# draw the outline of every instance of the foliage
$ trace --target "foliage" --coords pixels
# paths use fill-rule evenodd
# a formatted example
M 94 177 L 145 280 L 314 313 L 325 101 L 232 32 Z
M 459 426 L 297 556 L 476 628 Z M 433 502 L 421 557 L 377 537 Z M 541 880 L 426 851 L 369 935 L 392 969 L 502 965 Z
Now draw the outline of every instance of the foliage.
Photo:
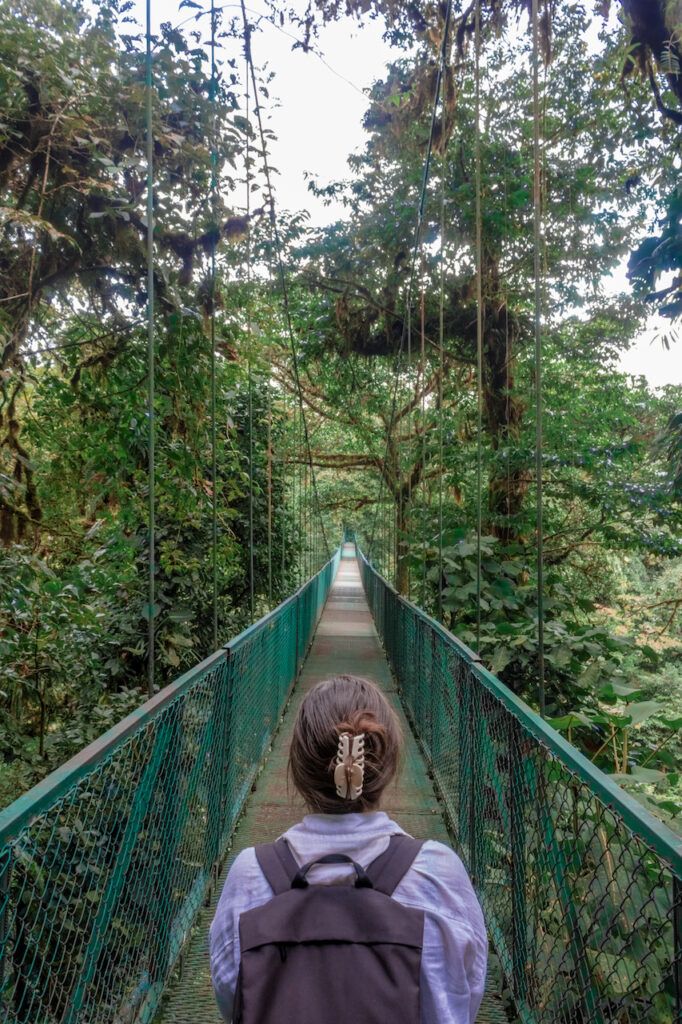
M 127 2 L 75 3 L 24 3 L 0 16 L 0 69 L 5 87 L 0 141 L 0 188 L 5 246 L 0 261 L 2 377 L 0 395 L 0 553 L 1 717 L 3 794 L 9 799 L 72 753 L 145 693 L 149 614 L 155 619 L 158 686 L 212 651 L 213 501 L 216 488 L 216 570 L 219 640 L 226 639 L 283 596 L 299 578 L 299 509 L 308 499 L 301 489 L 291 515 L 283 494 L 292 495 L 291 467 L 274 453 L 292 443 L 289 409 L 270 383 L 269 347 L 281 334 L 281 316 L 262 300 L 258 346 L 246 321 L 254 310 L 244 288 L 247 218 L 235 214 L 241 170 L 236 168 L 249 122 L 235 112 L 237 78 L 226 64 L 212 87 L 204 11 L 179 30 L 165 22 L 153 42 L 156 421 L 156 605 L 148 609 L 148 473 L 145 96 L 144 39 L 137 33 Z M 215 321 L 216 471 L 214 486 L 211 417 L 212 315 Z M 232 38 L 230 25 L 217 25 L 222 41 Z M 212 282 L 211 256 L 215 247 L 217 274 Z
M 204 10 L 185 0 L 182 26 L 163 23 L 153 43 L 155 294 L 156 604 L 148 607 L 149 420 L 146 252 L 145 53 L 126 0 L 20 1 L 0 16 L 3 109 L 0 127 L 0 349 L 0 799 L 7 802 L 133 709 L 146 691 L 148 619 L 154 617 L 159 687 L 205 656 L 214 647 L 212 594 L 215 569 L 220 643 L 276 603 L 318 566 L 325 549 L 299 406 L 302 402 L 326 539 L 333 543 L 347 523 L 400 590 L 446 623 L 514 691 L 536 704 L 539 661 L 535 484 L 536 459 L 535 256 L 542 267 L 544 630 L 547 708 L 552 724 L 656 813 L 678 825 L 682 811 L 682 674 L 680 453 L 682 393 L 626 378 L 616 366 L 654 306 L 672 321 L 679 313 L 680 230 L 678 32 L 664 0 L 648 5 L 622 0 L 619 20 L 597 21 L 584 4 L 541 5 L 542 252 L 533 251 L 534 175 L 530 43 L 521 1 L 482 3 L 481 156 L 481 385 L 477 388 L 476 111 L 472 5 L 454 15 L 420 235 L 414 244 L 437 57 L 443 42 L 443 4 L 319 0 L 291 17 L 304 50 L 315 46 L 316 24 L 347 14 L 382 18 L 397 55 L 370 90 L 364 149 L 350 158 L 346 180 L 310 187 L 318 196 L 340 202 L 345 215 L 325 229 L 310 227 L 302 210 L 281 220 L 284 257 L 291 265 L 286 308 L 265 273 L 274 256 L 255 129 L 240 108 L 238 23 L 220 13 L 219 37 L 230 54 L 212 84 Z M 552 838 L 572 865 L 615 861 L 623 891 L 620 839 L 591 820 L 594 801 L 563 784 L 549 813 L 566 821 Z M 89 877 L 96 845 L 110 843 L 128 812 L 120 788 L 98 836 L 76 823 L 58 835 L 54 878 L 31 876 L 31 884 L 59 885 L 64 928 L 96 897 L 61 875 L 62 856 Z M 606 998 L 646 998 L 660 983 L 627 960 L 611 961 L 608 932 L 594 960 L 594 975 Z M 610 900 L 615 876 L 593 887 L 582 867 L 576 873 L 581 922 L 597 917 Z M 126 956 L 146 955 L 145 936 L 116 919 L 112 971 L 124 974 Z M 612 296 L 605 283 L 628 256 L 632 294 Z M 543 835 L 532 883 L 550 892 Z M 550 897 L 541 913 L 547 936 L 564 926 Z M 634 949 L 646 942 L 647 928 L 623 916 Z M 250 217 L 243 213 L 244 185 L 260 203 Z M 558 1018 L 564 979 L 545 1003 Z M 78 970 L 79 933 L 68 971 Z
M 350 159 L 347 180 L 313 188 L 319 196 L 344 203 L 348 217 L 298 243 L 302 292 L 295 292 L 297 319 L 305 324 L 306 401 L 319 426 L 318 464 L 325 472 L 329 501 L 355 506 L 354 520 L 375 561 L 393 576 L 398 589 L 443 618 L 512 688 L 534 703 L 538 666 L 534 482 L 536 430 L 534 401 L 532 201 L 532 124 L 517 113 L 530 107 L 526 44 L 503 33 L 483 49 L 482 221 L 483 363 L 481 462 L 484 532 L 480 638 L 476 634 L 477 419 L 472 55 L 463 35 L 446 161 L 433 160 L 411 309 L 405 305 L 430 108 L 419 91 L 431 44 L 396 60 L 372 89 L 365 150 Z M 665 457 L 673 453 L 680 393 L 672 387 L 656 397 L 644 380 L 628 380 L 614 366 L 642 327 L 642 296 L 607 298 L 602 282 L 640 241 L 642 222 L 678 177 L 675 148 L 664 151 L 651 123 L 651 98 L 646 84 L 633 77 L 625 94 L 619 76 L 627 46 L 624 32 L 605 32 L 597 55 L 585 42 L 592 19 L 580 4 L 555 11 L 551 55 L 543 80 L 543 320 L 545 648 L 550 711 L 592 757 L 613 725 L 633 757 L 605 746 L 597 760 L 606 770 L 630 774 L 650 755 L 649 741 L 661 728 L 655 716 L 633 731 L 625 709 L 576 729 L 569 714 L 605 716 L 602 679 L 628 687 L 650 672 L 658 652 L 635 627 L 617 630 L 604 609 L 617 601 L 618 587 L 608 560 L 632 553 L 658 560 L 659 570 L 680 554 L 680 514 L 671 497 Z M 674 790 L 676 774 L 656 758 Z M 342 397 L 351 391 L 361 397 L 349 408 Z M 439 350 L 442 278 L 443 351 Z M 668 423 L 668 451 L 660 447 Z M 334 499 L 329 474 L 338 477 Z

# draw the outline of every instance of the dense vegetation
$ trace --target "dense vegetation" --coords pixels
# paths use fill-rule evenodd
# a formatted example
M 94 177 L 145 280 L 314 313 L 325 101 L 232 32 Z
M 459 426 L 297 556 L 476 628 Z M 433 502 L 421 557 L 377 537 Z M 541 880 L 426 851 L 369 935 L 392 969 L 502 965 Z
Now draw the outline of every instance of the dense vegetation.
M 189 2 L 155 40 L 157 607 L 146 606 L 148 476 L 144 106 L 144 43 L 125 2 L 19 2 L 0 14 L 2 250 L 0 261 L 2 356 L 0 408 L 0 547 L 1 798 L 7 801 L 139 702 L 144 691 L 148 615 L 156 617 L 160 686 L 211 650 L 212 500 L 217 486 L 219 626 L 225 639 L 289 591 L 322 555 L 281 291 L 266 274 L 274 261 L 258 127 L 245 116 L 238 21 L 220 20 L 219 89 L 212 94 L 205 10 Z M 311 188 L 342 203 L 347 216 L 325 229 L 309 226 L 300 210 L 282 218 L 289 305 L 321 509 L 332 544 L 348 522 L 398 587 L 474 646 L 508 685 L 535 703 L 537 671 L 531 103 L 527 22 L 522 3 L 482 3 L 481 161 L 483 341 L 480 631 L 477 627 L 478 415 L 476 340 L 473 8 L 456 13 L 410 309 L 405 308 L 444 6 L 377 2 L 346 4 L 348 15 L 383 17 L 397 56 L 372 87 L 365 150 L 351 158 L 345 180 Z M 682 388 L 652 389 L 618 371 L 618 361 L 656 307 L 672 324 L 664 339 L 672 365 L 680 300 L 680 30 L 671 4 L 624 2 L 610 12 L 572 3 L 543 6 L 542 107 L 545 595 L 548 710 L 556 725 L 665 816 L 677 816 L 682 706 Z M 340 17 L 339 5 L 318 0 L 304 17 L 271 4 L 272 18 L 289 17 L 305 48 L 314 46 L 318 22 Z M 218 477 L 212 481 L 211 318 L 215 324 Z M 629 291 L 614 295 L 608 277 L 629 260 Z M 210 255 L 215 244 L 219 264 L 213 298 Z M 219 167 L 219 188 L 211 190 L 212 166 Z M 314 552 L 304 543 L 315 525 Z

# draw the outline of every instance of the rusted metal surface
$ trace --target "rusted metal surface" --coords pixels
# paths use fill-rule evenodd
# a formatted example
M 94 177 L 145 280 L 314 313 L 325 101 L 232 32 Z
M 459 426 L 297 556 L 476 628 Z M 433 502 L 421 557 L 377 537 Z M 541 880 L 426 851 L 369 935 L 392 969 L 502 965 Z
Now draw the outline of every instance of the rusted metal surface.
M 240 850 L 259 842 L 272 840 L 301 818 L 305 810 L 287 780 L 287 755 L 294 719 L 304 693 L 322 678 L 341 673 L 360 675 L 373 679 L 387 692 L 401 719 L 406 739 L 406 753 L 403 771 L 397 784 L 387 794 L 383 808 L 414 836 L 450 842 L 443 817 L 423 760 L 401 708 L 393 680 L 366 601 L 352 545 L 345 545 L 337 576 L 318 627 L 315 638 L 271 749 L 235 834 L 232 849 L 211 901 L 183 958 L 183 969 L 169 989 L 155 1024 L 221 1024 L 211 988 L 207 949 L 207 932 L 224 879 L 231 862 Z M 488 992 L 478 1017 L 479 1024 L 506 1024 L 507 1019 L 495 990 L 497 978 L 491 975 Z

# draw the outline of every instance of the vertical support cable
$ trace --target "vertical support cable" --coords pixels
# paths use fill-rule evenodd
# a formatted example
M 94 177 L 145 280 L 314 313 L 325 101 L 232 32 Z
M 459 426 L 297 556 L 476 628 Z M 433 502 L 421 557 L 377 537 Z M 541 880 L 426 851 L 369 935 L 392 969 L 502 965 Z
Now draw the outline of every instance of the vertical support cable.
M 533 182 L 534 256 L 534 319 L 535 353 L 536 473 L 536 524 L 537 580 L 538 654 L 538 699 L 540 714 L 545 716 L 544 600 L 543 504 L 543 444 L 541 300 L 540 267 L 541 241 L 541 176 L 540 151 L 539 66 L 539 45 L 538 0 L 532 0 L 531 14 L 532 18 L 533 136 L 533 161 L 534 171 Z
M 155 391 L 154 285 L 154 233 L 153 150 L 152 89 L 151 0 L 146 0 L 146 150 L 147 172 L 147 315 L 148 381 L 147 411 L 148 425 L 148 631 L 148 695 L 153 696 L 155 680 L 155 571 L 155 417 L 154 413 Z
M 289 500 L 288 485 L 289 418 L 286 390 L 282 391 L 283 404 L 283 415 L 281 432 L 283 445 L 281 477 L 282 497 L 279 512 L 281 520 L 281 537 L 280 582 L 279 595 L 282 596 L 288 588 L 286 579 L 287 565 L 286 555 L 287 547 L 287 525 L 288 521 L 287 510 L 294 508 L 293 493 L 293 479 L 292 481 L 291 500 Z
M 306 529 L 307 476 L 306 468 L 301 460 L 299 464 L 299 472 L 300 476 L 299 485 L 300 496 L 299 517 L 299 535 L 301 539 L 302 551 L 301 574 L 300 582 L 304 583 L 307 577 L 307 565 L 308 555 Z M 299 411 L 298 428 L 298 442 L 299 450 L 302 450 L 300 412 Z
M 212 622 L 213 650 L 218 649 L 218 579 L 217 556 L 217 511 L 218 489 L 217 458 L 216 399 L 216 355 L 215 332 L 216 280 L 216 236 L 218 227 L 217 208 L 217 183 L 218 163 L 216 125 L 216 107 L 217 79 L 215 55 L 216 37 L 216 17 L 215 0 L 211 0 L 211 40 L 210 44 L 211 78 L 210 94 L 211 106 L 211 207 L 212 232 L 210 282 L 211 295 L 210 342 L 210 389 L 212 508 Z
M 291 412 L 290 434 L 291 446 L 291 498 L 291 520 L 292 552 L 296 552 L 296 564 L 293 568 L 297 586 L 299 581 L 299 557 L 300 539 L 298 535 L 297 519 L 298 515 L 297 493 L 298 473 L 298 433 L 297 406 L 294 402 Z
M 273 579 L 272 562 L 273 540 L 273 500 L 272 431 L 272 398 L 270 365 L 268 361 L 267 398 L 267 504 L 268 526 L 267 542 L 268 564 L 268 605 L 272 608 L 273 596 Z
M 250 196 L 251 188 L 250 165 L 250 133 L 249 124 L 250 102 L 248 37 L 245 41 L 245 73 L 246 87 L 245 108 L 247 127 L 246 154 L 246 219 L 249 226 L 246 238 L 247 286 L 246 303 L 247 325 L 247 373 L 248 395 L 248 450 L 249 484 L 248 494 L 249 516 L 249 603 L 251 622 L 255 617 L 255 577 L 254 554 L 254 481 L 253 458 L 254 449 L 253 440 L 253 385 L 252 360 L 251 288 L 251 246 L 250 223 Z
M 388 520 L 388 514 L 384 514 L 382 518 L 381 526 L 383 534 L 383 548 L 384 556 L 381 560 L 380 564 L 383 575 L 388 579 L 390 578 L 390 530 Z M 383 493 L 380 487 L 377 497 L 377 501 L 383 501 Z
M 310 490 L 309 469 L 307 463 L 304 468 L 304 477 L 305 499 L 303 510 L 303 527 L 306 549 L 305 577 L 307 580 L 310 576 L 311 553 L 310 550 Z
M 298 523 L 298 539 L 299 549 L 298 572 L 298 582 L 300 586 L 303 583 L 305 575 L 305 554 L 303 524 L 303 508 L 305 481 L 301 456 L 301 408 L 299 404 L 296 409 L 295 429 L 297 458 L 298 486 L 298 507 L 297 511 Z
M 431 508 L 430 493 L 426 479 L 426 428 L 425 424 L 426 412 L 426 372 L 425 349 L 425 298 L 424 287 L 422 282 L 420 301 L 420 378 L 421 384 L 420 415 L 422 436 L 421 441 L 421 488 L 423 501 L 422 508 L 422 523 L 429 528 Z M 427 569 L 427 549 L 428 533 L 423 539 L 422 566 L 422 602 L 425 607 L 426 597 Z M 427 517 L 427 498 L 428 500 L 428 520 Z
M 510 370 L 512 354 L 510 343 L 509 306 L 509 293 L 508 276 L 505 272 L 503 279 L 503 297 L 505 316 L 505 387 L 506 391 L 505 404 L 506 426 L 506 507 L 505 511 L 506 527 L 506 544 L 510 541 L 512 534 L 512 515 L 511 506 L 512 496 L 511 473 L 511 377 Z M 503 249 L 506 255 L 510 248 L 509 215 L 509 204 L 508 200 L 509 184 L 508 180 L 509 170 L 509 146 L 505 145 L 504 164 L 504 218 Z
M 476 472 L 477 488 L 477 560 L 476 593 L 477 597 L 476 626 L 477 650 L 480 646 L 481 611 L 481 547 L 482 525 L 482 437 L 483 371 L 483 311 L 482 288 L 482 236 L 481 213 L 481 156 L 480 133 L 480 0 L 476 0 L 475 19 L 475 194 L 476 301 L 477 305 L 477 468 Z
M 439 373 L 438 396 L 438 438 L 439 460 L 438 485 L 438 570 L 437 617 L 440 622 L 443 618 L 443 587 L 442 583 L 443 571 L 443 471 L 444 449 L 443 414 L 444 366 L 444 293 L 445 231 L 445 181 L 446 157 L 444 152 L 442 161 L 441 184 L 441 211 L 440 226 L 441 238 L 440 271 L 439 320 Z
M 248 318 L 248 344 L 249 348 L 248 363 L 248 431 L 249 494 L 249 579 L 250 613 L 253 622 L 255 616 L 255 575 L 254 552 L 254 468 L 253 464 L 254 454 L 253 421 L 253 373 L 252 368 L 250 307 L 247 312 Z M 250 281 L 246 287 L 250 288 Z
M 404 531 L 404 536 L 402 544 L 402 554 L 406 564 L 404 574 L 406 585 L 406 593 L 409 601 L 411 594 L 410 547 L 410 538 L 408 532 L 408 525 L 412 520 L 412 454 L 411 435 L 412 414 L 409 408 L 411 402 L 410 393 L 408 389 L 408 411 L 405 420 L 407 491 L 406 499 L 404 503 L 401 518 Z M 411 300 L 407 313 L 408 317 L 407 326 L 407 360 L 408 388 L 410 381 L 412 366 L 412 313 Z

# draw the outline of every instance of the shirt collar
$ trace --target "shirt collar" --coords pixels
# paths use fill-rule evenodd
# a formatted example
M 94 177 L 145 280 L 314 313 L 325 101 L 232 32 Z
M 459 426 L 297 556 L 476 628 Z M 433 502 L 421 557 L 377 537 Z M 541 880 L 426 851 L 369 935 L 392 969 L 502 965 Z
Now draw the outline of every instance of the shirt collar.
M 341 834 L 368 835 L 389 833 L 395 831 L 402 831 L 383 810 L 374 812 L 337 814 L 309 814 L 304 817 L 298 828 L 310 833 L 337 836 Z

